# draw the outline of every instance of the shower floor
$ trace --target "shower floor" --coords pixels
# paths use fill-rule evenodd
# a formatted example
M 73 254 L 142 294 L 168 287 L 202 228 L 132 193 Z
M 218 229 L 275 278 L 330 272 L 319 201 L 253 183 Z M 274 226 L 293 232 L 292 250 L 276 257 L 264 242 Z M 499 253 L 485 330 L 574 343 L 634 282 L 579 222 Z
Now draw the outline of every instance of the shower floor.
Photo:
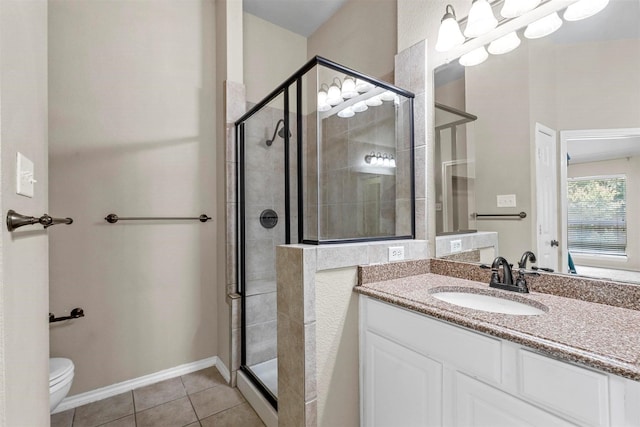
M 276 398 L 278 395 L 277 362 L 277 358 L 276 358 L 250 366 L 251 370 L 273 394 Z

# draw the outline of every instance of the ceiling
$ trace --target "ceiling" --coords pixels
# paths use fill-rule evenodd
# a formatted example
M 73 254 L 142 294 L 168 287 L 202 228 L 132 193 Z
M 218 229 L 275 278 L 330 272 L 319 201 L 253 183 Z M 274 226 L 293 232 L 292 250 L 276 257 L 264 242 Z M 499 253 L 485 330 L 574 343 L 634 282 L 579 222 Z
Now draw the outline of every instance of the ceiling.
M 599 138 L 577 139 L 568 141 L 567 151 L 571 159 L 569 163 L 573 164 L 616 159 L 640 155 L 640 135 L 627 135 L 617 138 Z
M 243 9 L 244 11 L 305 37 L 309 37 L 313 33 L 337 11 L 347 0 L 243 0 Z

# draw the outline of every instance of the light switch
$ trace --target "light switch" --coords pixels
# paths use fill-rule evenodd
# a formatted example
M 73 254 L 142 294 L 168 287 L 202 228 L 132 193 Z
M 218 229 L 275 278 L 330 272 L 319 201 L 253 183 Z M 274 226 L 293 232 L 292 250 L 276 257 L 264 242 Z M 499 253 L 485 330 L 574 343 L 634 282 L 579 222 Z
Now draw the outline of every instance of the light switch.
M 505 195 L 497 195 L 497 207 L 516 207 L 516 195 L 514 194 L 509 194 Z
M 17 186 L 16 190 L 17 194 L 32 198 L 34 195 L 34 183 L 38 182 L 34 178 L 34 163 L 22 154 L 18 152 L 17 155 L 16 180 Z

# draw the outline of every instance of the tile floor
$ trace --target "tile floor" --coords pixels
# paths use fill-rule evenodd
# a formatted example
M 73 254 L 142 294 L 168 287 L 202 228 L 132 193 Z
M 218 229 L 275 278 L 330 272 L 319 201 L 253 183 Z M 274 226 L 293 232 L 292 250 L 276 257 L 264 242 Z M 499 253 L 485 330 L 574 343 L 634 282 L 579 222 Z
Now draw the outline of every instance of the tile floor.
M 51 416 L 51 427 L 185 427 L 264 427 L 263 423 L 238 390 L 228 386 L 214 366 L 203 370 L 171 379 L 62 412 Z

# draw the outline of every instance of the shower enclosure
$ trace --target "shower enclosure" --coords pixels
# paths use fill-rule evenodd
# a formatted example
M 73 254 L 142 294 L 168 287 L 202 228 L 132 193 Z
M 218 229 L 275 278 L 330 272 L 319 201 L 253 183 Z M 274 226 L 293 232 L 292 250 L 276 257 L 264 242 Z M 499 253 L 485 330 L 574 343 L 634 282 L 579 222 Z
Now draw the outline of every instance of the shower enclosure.
M 414 238 L 413 94 L 320 57 L 315 57 L 258 104 L 248 106 L 248 112 L 236 122 L 238 167 L 238 292 L 242 297 L 242 336 L 241 369 L 272 404 L 277 408 L 277 344 L 275 246 L 294 243 L 323 244 Z

